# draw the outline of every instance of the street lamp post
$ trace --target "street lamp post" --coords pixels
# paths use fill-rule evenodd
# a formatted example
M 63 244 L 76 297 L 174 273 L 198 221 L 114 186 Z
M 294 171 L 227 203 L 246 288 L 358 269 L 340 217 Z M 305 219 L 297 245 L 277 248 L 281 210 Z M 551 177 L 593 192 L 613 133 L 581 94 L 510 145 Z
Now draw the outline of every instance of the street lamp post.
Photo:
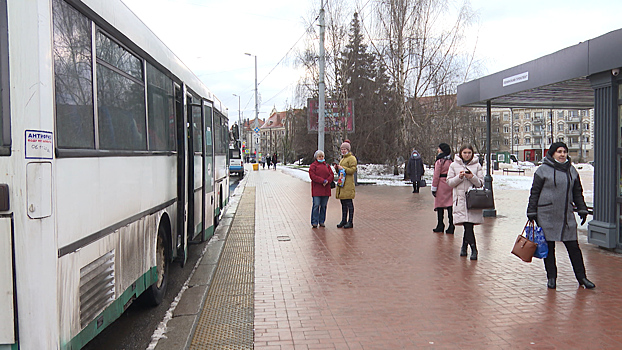
M 238 97 L 238 112 L 239 116 L 238 127 L 238 148 L 242 149 L 241 148 L 241 144 L 243 129 L 242 121 L 241 116 L 241 112 L 240 105 L 241 107 L 240 100 L 240 96 L 236 94 L 234 94 L 232 95 Z
M 253 133 L 254 131 L 256 135 L 255 129 L 258 128 L 258 93 L 257 72 L 257 57 L 256 55 L 252 55 L 249 53 L 245 53 L 245 55 L 250 56 L 254 56 L 255 66 L 255 115 L 254 128 Z M 257 136 L 253 137 L 257 139 Z M 255 148 L 255 146 L 252 147 Z

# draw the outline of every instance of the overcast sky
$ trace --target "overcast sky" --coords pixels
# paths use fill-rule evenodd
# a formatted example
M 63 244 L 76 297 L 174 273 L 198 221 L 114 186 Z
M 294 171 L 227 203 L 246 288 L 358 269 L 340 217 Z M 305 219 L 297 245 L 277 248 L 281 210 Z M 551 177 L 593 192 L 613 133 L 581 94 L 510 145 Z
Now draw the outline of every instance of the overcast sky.
M 244 55 L 250 53 L 257 56 L 259 89 L 261 97 L 260 118 L 265 118 L 274 107 L 280 111 L 294 103 L 295 88 L 299 74 L 294 68 L 295 53 L 292 47 L 302 47 L 306 19 L 315 17 L 320 6 L 320 0 L 122 0 L 216 95 L 228 108 L 231 123 L 238 120 L 238 94 L 243 118 L 254 118 L 254 58 Z M 485 76 L 543 56 L 622 27 L 619 17 L 622 12 L 622 0 L 470 0 L 471 6 L 478 18 L 468 36 L 476 46 L 476 56 L 483 64 Z M 371 0 L 352 0 L 353 3 L 366 4 Z

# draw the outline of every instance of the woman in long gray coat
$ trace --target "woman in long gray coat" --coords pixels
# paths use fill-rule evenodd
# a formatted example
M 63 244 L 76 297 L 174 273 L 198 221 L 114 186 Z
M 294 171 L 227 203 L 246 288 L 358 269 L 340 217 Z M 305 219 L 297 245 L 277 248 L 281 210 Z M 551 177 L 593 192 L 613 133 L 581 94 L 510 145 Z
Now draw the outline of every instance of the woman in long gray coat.
M 413 149 L 412 153 L 407 165 L 409 176 L 413 184 L 413 193 L 419 193 L 421 177 L 423 176 L 424 172 L 423 160 L 417 150 Z
M 577 224 L 573 210 L 573 204 L 577 207 L 578 213 L 582 220 L 581 224 L 585 223 L 588 213 L 583 195 L 583 191 L 579 175 L 568 157 L 568 147 L 562 142 L 552 143 L 542 164 L 535 172 L 527 211 L 527 216 L 530 221 L 536 221 L 542 227 L 549 250 L 548 255 L 544 260 L 547 277 L 547 286 L 551 289 L 556 289 L 557 270 L 555 256 L 555 241 L 562 241 L 568 252 L 576 278 L 581 286 L 590 289 L 596 286 L 587 279 L 582 254 L 578 244 L 577 235 Z
M 463 145 L 449 168 L 447 175 L 447 184 L 453 188 L 453 221 L 455 225 L 462 225 L 464 228 L 464 233 L 460 256 L 467 256 L 467 244 L 471 249 L 470 260 L 477 260 L 478 254 L 474 232 L 474 226 L 483 223 L 483 213 L 481 209 L 468 209 L 466 203 L 466 192 L 472 187 L 478 188 L 483 187 L 484 181 L 484 172 L 477 155 L 475 155 L 472 145 Z

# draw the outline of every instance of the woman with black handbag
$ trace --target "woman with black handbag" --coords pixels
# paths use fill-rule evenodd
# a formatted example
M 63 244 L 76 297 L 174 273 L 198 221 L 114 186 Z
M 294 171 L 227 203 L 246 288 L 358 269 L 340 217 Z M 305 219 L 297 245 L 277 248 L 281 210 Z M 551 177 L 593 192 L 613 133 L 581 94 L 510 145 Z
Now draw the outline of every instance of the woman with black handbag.
M 581 226 L 585 223 L 588 214 L 587 207 L 584 200 L 581 182 L 578 172 L 572 165 L 568 153 L 568 146 L 562 142 L 557 142 L 552 144 L 545 157 L 542 165 L 535 171 L 527 209 L 527 216 L 530 221 L 536 221 L 542 227 L 549 250 L 548 255 L 544 260 L 545 269 L 547 274 L 547 288 L 556 289 L 557 271 L 555 253 L 555 241 L 562 241 L 566 248 L 577 280 L 580 286 L 589 289 L 595 288 L 595 284 L 587 279 L 583 258 L 577 239 L 577 224 L 573 209 L 575 205 L 582 221 Z
M 484 181 L 484 172 L 478 158 L 471 145 L 463 145 L 455 156 L 454 160 L 449 169 L 447 176 L 447 184 L 453 188 L 453 217 L 454 225 L 462 225 L 464 228 L 464 233 L 460 256 L 467 256 L 467 246 L 471 246 L 471 260 L 477 260 L 478 254 L 474 232 L 474 225 L 483 223 L 483 214 L 481 209 L 467 209 L 466 192 L 472 187 L 478 188 L 483 187 Z

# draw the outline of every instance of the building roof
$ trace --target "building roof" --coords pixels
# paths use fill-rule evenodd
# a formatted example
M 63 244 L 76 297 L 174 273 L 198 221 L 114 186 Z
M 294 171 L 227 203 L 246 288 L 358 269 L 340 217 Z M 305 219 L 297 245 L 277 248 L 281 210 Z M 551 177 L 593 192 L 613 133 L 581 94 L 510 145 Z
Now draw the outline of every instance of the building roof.
M 549 108 L 558 109 L 588 109 L 594 107 L 594 92 L 589 77 L 596 74 L 605 72 L 611 75 L 611 70 L 622 68 L 622 28 L 526 63 L 465 83 L 458 86 L 458 106 L 486 107 L 488 101 L 495 107 Z
M 252 131 L 252 128 L 253 130 L 255 124 L 255 120 L 257 119 L 257 125 L 261 126 L 264 124 L 264 120 L 258 118 L 255 118 L 251 120 L 245 119 L 243 122 L 243 129 L 247 132 Z
M 266 120 L 264 124 L 260 127 L 261 129 L 284 128 L 284 123 L 287 116 L 287 112 L 277 112 L 276 109 L 273 109 L 270 115 Z

